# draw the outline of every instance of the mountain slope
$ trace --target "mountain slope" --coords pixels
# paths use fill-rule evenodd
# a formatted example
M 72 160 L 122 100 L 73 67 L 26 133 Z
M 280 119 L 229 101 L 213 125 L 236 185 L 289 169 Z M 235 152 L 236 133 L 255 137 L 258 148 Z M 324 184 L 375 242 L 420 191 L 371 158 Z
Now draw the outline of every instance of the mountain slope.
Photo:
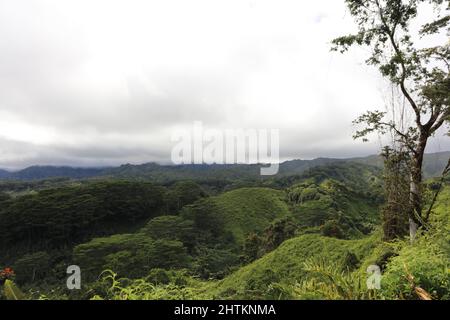
M 284 217 L 290 214 L 288 206 L 285 200 L 286 194 L 282 191 L 266 188 L 243 188 L 227 192 L 211 199 L 219 209 L 220 215 L 224 218 L 225 227 L 233 233 L 238 243 L 242 243 L 247 235 L 251 232 L 259 232 L 263 230 L 275 219 Z
M 141 229 L 131 234 L 118 234 L 107 237 L 96 238 L 86 243 L 75 246 L 73 259 L 82 267 L 86 275 L 94 280 L 103 270 L 110 269 L 132 278 L 144 276 L 153 268 L 190 268 L 195 274 L 203 279 L 221 277 L 240 264 L 239 259 L 243 242 L 248 233 L 263 231 L 274 219 L 290 215 L 287 205 L 283 200 L 284 192 L 265 188 L 246 188 L 232 191 L 219 196 L 199 200 L 194 203 L 183 208 L 179 215 L 165 215 L 153 218 Z M 144 265 L 137 268 L 137 258 Z M 181 264 L 178 258 L 182 256 L 186 257 Z M 164 259 L 154 254 L 157 250 L 159 256 L 164 255 Z M 178 251 L 173 254 L 172 250 Z
M 341 240 L 314 234 L 305 234 L 286 241 L 275 250 L 250 264 L 242 267 L 222 280 L 205 284 L 201 291 L 217 299 L 279 299 L 285 293 L 281 288 L 286 287 L 295 288 L 295 283 L 304 281 L 312 275 L 310 270 L 306 270 L 305 262 L 312 261 L 324 261 L 329 265 L 341 266 L 355 272 L 351 275 L 354 281 L 359 278 L 365 283 L 367 277 L 366 270 L 369 265 L 377 264 L 381 267 L 383 272 L 382 285 L 383 294 L 392 299 L 406 298 L 417 299 L 408 282 L 405 278 L 405 272 L 409 272 L 416 277 L 417 285 L 431 292 L 436 289 L 435 294 L 441 297 L 447 296 L 450 289 L 450 276 L 447 271 L 450 264 L 450 213 L 448 209 L 450 204 L 450 185 L 447 185 L 440 194 L 431 218 L 431 227 L 427 236 L 420 236 L 414 245 L 410 245 L 408 239 L 392 244 L 381 241 L 381 234 L 379 230 L 364 238 L 355 240 Z
M 304 280 L 307 275 L 304 264 L 308 259 L 312 259 L 316 257 L 326 257 L 330 261 L 334 261 L 337 263 L 343 263 L 345 258 L 349 253 L 353 254 L 360 260 L 378 244 L 375 242 L 369 241 L 368 238 L 360 240 L 341 240 L 333 238 L 324 237 L 316 234 L 306 234 L 286 241 L 277 249 L 258 260 L 246 266 L 240 268 L 239 270 L 220 281 L 207 285 L 204 290 L 213 296 L 222 299 L 278 299 L 276 291 L 273 286 L 276 283 L 291 285 L 298 281 Z
M 431 228 L 426 235 L 417 237 L 415 244 L 411 245 L 408 239 L 400 239 L 394 243 L 382 242 L 380 229 L 365 238 L 354 240 L 342 240 L 317 234 L 303 234 L 286 241 L 276 249 L 257 260 L 238 269 L 221 280 L 215 281 L 204 281 L 171 271 L 163 273 L 167 278 L 164 283 L 155 282 L 154 276 L 135 280 L 124 280 L 123 287 L 111 290 L 108 294 L 95 297 L 109 299 L 231 299 L 247 299 L 251 300 L 268 299 L 272 300 L 287 299 L 401 299 L 419 300 L 417 287 L 431 294 L 433 299 L 449 300 L 450 282 L 448 271 L 450 264 L 449 248 L 450 186 L 448 183 L 438 199 L 431 223 Z M 368 279 L 367 267 L 378 264 L 382 271 L 381 288 L 375 292 L 367 290 L 366 283 Z M 414 277 L 416 288 L 411 287 L 407 276 Z M 178 286 L 181 277 L 183 284 Z

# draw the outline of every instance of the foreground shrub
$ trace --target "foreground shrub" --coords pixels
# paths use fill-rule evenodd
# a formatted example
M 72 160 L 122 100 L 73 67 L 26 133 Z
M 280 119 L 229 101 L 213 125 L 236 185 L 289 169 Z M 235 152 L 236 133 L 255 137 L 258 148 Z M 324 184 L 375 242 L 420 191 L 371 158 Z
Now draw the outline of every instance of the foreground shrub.
M 193 300 L 209 298 L 202 295 L 199 290 L 192 286 L 188 286 L 188 281 L 184 284 L 180 281 L 179 277 L 186 277 L 181 271 L 177 272 L 173 271 L 169 272 L 171 279 L 170 283 L 166 284 L 157 284 L 151 283 L 143 279 L 131 280 L 124 278 L 119 278 L 116 273 L 109 270 L 104 272 L 100 282 L 104 285 L 102 286 L 109 288 L 101 295 L 95 295 L 90 299 L 97 300 L 101 300 L 105 299 L 112 300 Z
M 417 293 L 415 288 L 420 288 L 431 294 L 432 299 L 449 299 L 450 286 L 449 257 L 449 253 L 444 252 L 435 244 L 426 237 L 422 237 L 413 245 L 406 245 L 400 250 L 399 255 L 390 259 L 382 279 L 382 290 L 385 297 L 389 299 L 417 299 L 421 298 Z
M 334 263 L 327 262 L 323 260 L 309 261 L 305 262 L 305 269 L 308 273 L 308 277 L 301 282 L 297 283 L 293 289 L 294 296 L 299 299 L 313 300 L 317 299 L 336 300 L 363 300 L 376 299 L 378 295 L 377 291 L 367 289 L 366 279 L 360 276 L 356 273 L 352 273 L 346 270 L 344 266 Z

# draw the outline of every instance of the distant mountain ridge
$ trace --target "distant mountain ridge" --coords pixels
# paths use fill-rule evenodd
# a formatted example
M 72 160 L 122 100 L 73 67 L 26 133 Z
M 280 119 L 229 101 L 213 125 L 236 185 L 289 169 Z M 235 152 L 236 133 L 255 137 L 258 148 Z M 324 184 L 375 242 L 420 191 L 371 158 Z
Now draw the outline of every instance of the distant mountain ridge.
M 0 179 L 6 180 L 37 180 L 60 177 L 64 177 L 76 179 L 88 178 L 100 175 L 105 169 L 95 168 L 78 168 L 63 166 L 31 166 L 19 171 L 11 172 L 4 170 L 0 170 Z
M 79 168 L 60 166 L 32 166 L 19 171 L 13 172 L 0 169 L 0 180 L 21 180 L 25 181 L 46 179 L 53 178 L 62 178 L 83 179 L 97 177 L 104 177 L 142 179 L 154 180 L 156 182 L 163 182 L 181 180 L 198 180 L 203 178 L 220 180 L 241 179 L 253 179 L 260 178 L 260 164 L 253 164 L 249 165 L 243 164 L 181 165 L 161 165 L 154 163 L 147 163 L 138 165 L 125 164 L 118 167 L 104 168 Z M 378 154 L 365 157 L 341 159 L 331 158 L 319 158 L 311 160 L 294 160 L 286 161 L 280 164 L 278 176 L 283 176 L 300 174 L 311 168 L 337 163 L 354 162 L 371 166 L 382 167 L 384 162 Z M 440 175 L 447 162 L 450 157 L 450 151 L 437 153 L 425 154 L 424 168 L 424 177 L 435 177 Z
M 424 159 L 423 170 L 423 174 L 425 178 L 436 177 L 441 176 L 442 172 L 444 169 L 450 157 L 450 151 L 446 151 L 442 152 L 425 154 Z M 349 159 L 352 161 L 365 164 L 379 167 L 383 167 L 383 160 L 381 156 L 377 155 L 373 155 L 366 157 L 357 158 Z
M 11 173 L 5 170 L 1 169 L 0 170 L 0 179 L 3 179 L 8 177 Z

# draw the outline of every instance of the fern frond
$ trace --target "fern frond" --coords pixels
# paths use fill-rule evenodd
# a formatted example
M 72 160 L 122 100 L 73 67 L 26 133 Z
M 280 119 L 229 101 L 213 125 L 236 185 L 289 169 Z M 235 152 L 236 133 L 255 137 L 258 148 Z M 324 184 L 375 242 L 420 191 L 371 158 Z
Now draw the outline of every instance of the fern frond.
M 11 280 L 7 279 L 4 284 L 4 293 L 7 300 L 23 300 L 25 299 L 25 295 L 22 292 Z

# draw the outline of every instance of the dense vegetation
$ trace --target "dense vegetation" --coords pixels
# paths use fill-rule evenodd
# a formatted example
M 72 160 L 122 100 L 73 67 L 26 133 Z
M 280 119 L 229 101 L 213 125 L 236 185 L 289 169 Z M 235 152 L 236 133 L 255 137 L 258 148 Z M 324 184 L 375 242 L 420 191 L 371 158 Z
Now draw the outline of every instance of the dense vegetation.
M 260 177 L 260 165 L 193 165 L 165 166 L 152 163 L 99 169 L 56 167 L 32 167 L 16 172 L 0 171 L 0 299 L 338 299 L 450 299 L 450 152 L 425 155 L 428 140 L 450 123 L 449 43 L 443 35 L 450 27 L 449 3 L 441 0 L 420 1 L 387 0 L 383 1 L 345 0 L 350 15 L 356 22 L 355 33 L 332 40 L 333 50 L 345 52 L 354 46 L 366 47 L 368 56 L 365 64 L 374 66 L 391 85 L 392 101 L 387 111 L 369 110 L 353 122 L 359 126 L 353 138 L 367 140 L 373 132 L 391 138 L 380 155 L 365 158 L 298 160 L 282 163 L 276 177 Z M 75 290 L 66 287 L 68 266 L 82 269 L 82 287 Z M 422 26 L 412 28 L 423 5 L 427 5 L 430 13 Z M 431 35 L 435 36 L 433 45 L 428 41 L 416 42 Z
M 418 298 L 405 277 L 408 273 L 414 275 L 416 284 L 431 293 L 434 298 L 448 298 L 450 278 L 447 271 L 449 260 L 449 214 L 450 188 L 446 187 L 440 197 L 433 216 L 433 231 L 424 236 L 412 247 L 405 241 L 387 243 L 382 241 L 379 209 L 383 199 L 381 172 L 376 168 L 361 164 L 338 163 L 310 169 L 299 175 L 280 177 L 266 181 L 254 182 L 251 187 L 241 187 L 235 182 L 224 188 L 231 191 L 211 192 L 191 180 L 162 186 L 146 182 L 109 179 L 66 183 L 33 191 L 0 193 L 1 266 L 12 268 L 15 273 L 13 278 L 26 297 L 60 299 L 121 299 L 234 298 L 244 299 L 387 298 Z M 365 289 L 366 267 L 375 263 L 381 265 L 385 276 L 382 291 L 369 292 Z M 82 290 L 69 291 L 65 287 L 67 265 L 80 265 L 83 276 Z M 421 254 L 413 259 L 409 256 L 412 249 Z M 342 291 L 334 287 L 342 284 Z M 323 278 L 324 273 L 332 276 Z
M 420 235 L 418 241 L 411 245 L 407 239 L 389 243 L 382 241 L 381 229 L 377 229 L 370 235 L 360 239 L 346 240 L 323 236 L 317 233 L 298 235 L 286 241 L 276 249 L 257 260 L 240 268 L 223 279 L 214 281 L 200 281 L 190 276 L 184 271 L 167 271 L 159 269 L 153 271 L 147 277 L 133 280 L 123 279 L 118 274 L 107 272 L 95 289 L 95 298 L 120 299 L 290 299 L 415 299 L 427 297 L 434 299 L 450 299 L 450 278 L 448 267 L 450 262 L 449 245 L 450 224 L 448 208 L 450 204 L 450 186 L 447 187 L 440 197 L 432 227 L 428 234 Z M 367 267 L 373 264 L 380 265 L 383 273 L 380 290 L 367 290 L 366 283 L 367 276 L 366 271 Z

